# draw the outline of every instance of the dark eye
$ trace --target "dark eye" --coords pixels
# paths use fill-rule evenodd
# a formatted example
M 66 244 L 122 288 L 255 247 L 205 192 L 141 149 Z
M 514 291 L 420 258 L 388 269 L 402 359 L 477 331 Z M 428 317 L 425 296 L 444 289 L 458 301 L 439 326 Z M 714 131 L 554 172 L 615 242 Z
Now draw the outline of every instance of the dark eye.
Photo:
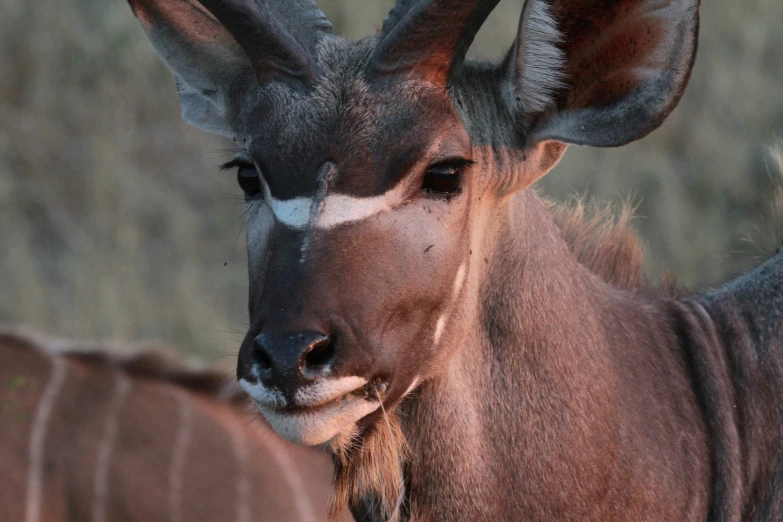
M 446 162 L 433 165 L 429 167 L 425 174 L 423 184 L 423 189 L 445 194 L 451 194 L 457 191 L 460 187 L 462 179 L 463 170 L 467 163 L 466 161 L 456 161 L 452 162 Z
M 261 181 L 257 170 L 253 164 L 245 164 L 243 165 L 239 165 L 237 171 L 237 179 L 240 187 L 247 197 L 253 197 L 257 195 L 261 192 Z
M 247 197 L 251 198 L 257 195 L 261 192 L 261 181 L 259 173 L 252 161 L 246 153 L 239 152 L 233 160 L 221 166 L 221 170 L 229 170 L 235 168 L 237 169 L 237 179 L 240 187 Z

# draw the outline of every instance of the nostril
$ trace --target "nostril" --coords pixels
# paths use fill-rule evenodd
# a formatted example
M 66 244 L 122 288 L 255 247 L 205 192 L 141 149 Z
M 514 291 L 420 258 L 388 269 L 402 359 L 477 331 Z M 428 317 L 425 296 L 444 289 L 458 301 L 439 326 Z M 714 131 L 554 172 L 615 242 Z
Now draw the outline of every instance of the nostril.
M 259 366 L 263 370 L 269 370 L 272 366 L 272 362 L 268 354 L 263 350 L 256 350 L 255 356 L 255 360 Z
M 322 337 L 311 344 L 302 361 L 304 367 L 315 369 L 325 366 L 331 362 L 335 356 L 335 343 L 327 337 Z
M 304 372 L 310 370 L 306 378 L 314 378 L 319 373 L 323 372 L 336 356 L 335 351 L 335 341 L 328 336 L 316 331 L 309 330 L 293 334 L 269 332 L 260 333 L 256 338 L 250 356 L 254 368 L 261 373 L 260 377 L 272 379 L 287 379 Z
M 253 361 L 257 364 L 261 370 L 266 370 L 271 369 L 272 365 L 272 361 L 269 355 L 266 351 L 263 345 L 256 339 L 255 347 L 252 351 L 252 357 Z

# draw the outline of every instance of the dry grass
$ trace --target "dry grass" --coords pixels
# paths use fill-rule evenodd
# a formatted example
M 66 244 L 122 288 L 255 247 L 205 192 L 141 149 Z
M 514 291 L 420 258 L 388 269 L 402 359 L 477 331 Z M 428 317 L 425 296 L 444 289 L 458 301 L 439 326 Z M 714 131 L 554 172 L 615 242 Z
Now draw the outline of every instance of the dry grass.
M 232 176 L 218 173 L 215 166 L 227 157 L 228 145 L 183 125 L 171 77 L 153 53 L 123 0 L 2 0 L 0 10 L 0 323 L 24 323 L 61 335 L 83 337 L 160 338 L 208 358 L 235 352 L 245 326 L 246 279 L 242 214 Z M 619 150 L 571 150 L 560 167 L 542 183 L 545 193 L 557 198 L 579 191 L 614 200 L 634 196 L 643 219 L 634 221 L 648 245 L 649 271 L 654 275 L 670 269 L 691 284 L 713 284 L 737 269 L 735 252 L 756 251 L 741 239 L 753 233 L 755 225 L 763 221 L 774 188 L 764 147 L 783 131 L 783 3 L 778 0 L 717 1 L 704 2 L 700 59 L 684 101 L 661 130 L 641 142 Z M 320 2 L 343 34 L 354 38 L 373 31 L 392 2 L 388 0 L 324 0 Z M 500 57 L 511 41 L 522 0 L 504 0 L 481 35 L 473 52 L 486 57 Z
M 763 237 L 768 247 L 764 253 L 765 255 L 773 251 L 780 251 L 783 247 L 783 142 L 779 142 L 769 148 L 769 156 L 771 165 L 770 169 L 774 184 L 774 195 L 771 204 L 769 221 L 770 225 L 769 229 L 763 233 Z

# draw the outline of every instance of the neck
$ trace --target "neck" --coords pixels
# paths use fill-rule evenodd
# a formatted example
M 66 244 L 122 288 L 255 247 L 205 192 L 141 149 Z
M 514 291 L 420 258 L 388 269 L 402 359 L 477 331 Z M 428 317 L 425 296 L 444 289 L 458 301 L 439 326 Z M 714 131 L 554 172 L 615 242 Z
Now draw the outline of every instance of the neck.
M 609 518 L 614 512 L 639 513 L 639 520 L 655 512 L 682 520 L 704 508 L 706 494 L 702 481 L 692 480 L 691 486 L 678 484 L 677 499 L 667 498 L 674 486 L 666 477 L 707 477 L 704 432 L 696 397 L 692 394 L 686 364 L 671 348 L 677 346 L 676 336 L 665 327 L 663 314 L 653 304 L 603 283 L 575 261 L 546 208 L 534 193 L 527 191 L 509 200 L 491 247 L 472 332 L 445 372 L 424 384 L 416 395 L 401 405 L 402 428 L 409 445 L 408 501 L 411 520 L 502 519 L 559 520 Z M 626 487 L 630 480 L 648 484 L 646 490 L 630 496 Z M 684 429 L 675 437 L 670 430 L 674 424 Z M 649 458 L 657 452 L 672 458 Z

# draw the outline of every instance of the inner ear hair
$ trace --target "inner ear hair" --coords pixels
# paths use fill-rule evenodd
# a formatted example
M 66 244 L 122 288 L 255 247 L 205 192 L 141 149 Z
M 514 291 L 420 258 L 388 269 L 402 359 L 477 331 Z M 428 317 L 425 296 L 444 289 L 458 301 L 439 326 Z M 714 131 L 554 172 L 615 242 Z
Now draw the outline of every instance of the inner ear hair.
M 626 0 L 619 2 L 612 0 L 527 0 L 520 21 L 518 35 L 511 52 L 503 64 L 503 90 L 506 105 L 510 107 L 518 126 L 517 132 L 529 142 L 561 141 L 565 143 L 606 147 L 619 146 L 641 138 L 658 127 L 678 103 L 690 76 L 696 54 L 698 30 L 698 0 Z
M 503 67 L 505 71 L 502 90 L 506 102 L 514 114 L 521 118 L 526 131 L 537 116 L 554 106 L 557 93 L 565 88 L 566 66 L 564 51 L 560 48 L 563 38 L 548 2 L 528 0 L 525 4 L 519 22 L 518 31 L 519 35 L 504 62 Z

